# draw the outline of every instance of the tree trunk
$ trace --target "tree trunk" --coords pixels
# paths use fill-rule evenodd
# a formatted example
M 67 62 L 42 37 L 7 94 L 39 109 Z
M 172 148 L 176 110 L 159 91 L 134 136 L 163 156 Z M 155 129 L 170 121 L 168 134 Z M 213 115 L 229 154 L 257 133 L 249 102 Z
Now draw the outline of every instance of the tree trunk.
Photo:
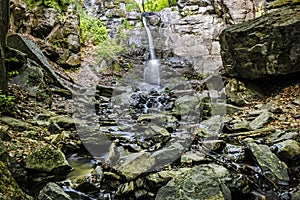
M 3 93 L 7 93 L 8 87 L 7 74 L 5 64 L 5 54 L 6 38 L 8 30 L 9 22 L 9 0 L 0 0 L 0 89 Z

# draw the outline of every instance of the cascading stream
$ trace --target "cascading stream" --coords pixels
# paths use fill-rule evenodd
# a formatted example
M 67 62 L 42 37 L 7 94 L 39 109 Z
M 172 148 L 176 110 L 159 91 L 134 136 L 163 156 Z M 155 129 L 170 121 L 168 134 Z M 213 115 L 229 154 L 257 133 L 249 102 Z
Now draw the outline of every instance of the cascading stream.
M 144 73 L 144 82 L 151 85 L 160 85 L 160 60 L 156 58 L 153 39 L 150 29 L 147 24 L 147 21 L 145 15 L 142 16 L 142 21 L 145 28 L 147 34 L 149 47 L 150 55 L 150 60 L 147 61 L 145 66 Z
M 149 27 L 148 27 L 146 18 L 143 14 L 142 19 L 142 21 L 145 28 L 147 34 L 149 47 L 150 55 L 150 59 L 152 60 L 156 59 L 155 51 L 154 48 L 154 44 L 152 35 Z

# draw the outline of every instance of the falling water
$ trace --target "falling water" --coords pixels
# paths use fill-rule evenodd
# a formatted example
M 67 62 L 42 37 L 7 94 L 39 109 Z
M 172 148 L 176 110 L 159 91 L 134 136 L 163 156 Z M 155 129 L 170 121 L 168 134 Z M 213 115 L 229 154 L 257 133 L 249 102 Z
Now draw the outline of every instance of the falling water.
M 144 70 L 144 81 L 146 84 L 155 85 L 160 85 L 160 60 L 156 58 L 153 39 L 151 32 L 147 24 L 147 21 L 145 16 L 142 16 L 142 20 L 148 37 L 149 48 L 150 54 L 150 60 L 146 62 L 146 64 Z
M 148 38 L 148 42 L 149 46 L 150 56 L 151 60 L 156 59 L 154 47 L 153 38 L 150 30 L 147 24 L 147 21 L 145 16 L 142 16 L 143 25 L 144 25 Z

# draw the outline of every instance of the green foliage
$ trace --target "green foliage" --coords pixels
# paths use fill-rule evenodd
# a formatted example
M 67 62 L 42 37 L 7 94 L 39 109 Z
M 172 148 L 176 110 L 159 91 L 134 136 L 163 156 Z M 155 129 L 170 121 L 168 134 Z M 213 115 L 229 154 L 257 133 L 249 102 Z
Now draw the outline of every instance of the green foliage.
M 136 1 L 132 0 L 129 0 L 125 1 L 126 6 L 126 10 L 127 12 L 134 11 L 139 11 L 140 7 L 139 9 L 139 5 Z
M 106 40 L 107 40 L 108 35 L 106 27 L 104 23 L 99 19 L 95 17 L 87 15 L 88 14 L 82 14 L 80 20 L 81 37 L 81 41 L 83 44 L 88 43 L 92 43 L 93 45 L 97 45 Z
M 10 77 L 11 77 L 19 74 L 20 73 L 16 70 L 12 71 L 10 71 L 7 73 L 9 78 Z
M 49 7 L 55 8 L 57 11 L 62 12 L 62 8 L 63 9 L 61 4 L 56 0 L 44 0 L 44 5 L 48 6 Z
M 108 60 L 115 59 L 124 49 L 124 48 L 121 42 L 119 45 L 115 39 L 106 39 L 106 40 L 100 43 L 96 48 L 95 54 L 96 54 L 98 62 L 104 59 Z
M 80 4 L 80 0 L 26 0 L 26 4 L 27 4 L 29 8 L 32 8 L 37 5 L 43 4 L 45 6 L 49 7 L 54 8 L 59 12 L 61 13 L 62 11 L 66 10 L 67 6 L 71 4 L 73 5 L 75 10 L 79 11 L 83 9 L 82 8 Z
M 176 4 L 177 1 L 175 0 L 171 0 L 169 5 L 169 1 L 167 0 L 145 0 L 145 5 L 144 3 L 145 11 L 148 12 L 156 12 L 160 11 L 165 8 L 169 7 Z M 139 6 L 142 7 L 142 5 Z M 140 8 L 141 10 L 143 9 L 141 8 Z
M 12 96 L 7 95 L 3 94 L 1 90 L 0 91 L 0 114 L 3 113 L 5 114 L 13 112 L 12 111 L 12 109 L 14 105 L 14 97 Z

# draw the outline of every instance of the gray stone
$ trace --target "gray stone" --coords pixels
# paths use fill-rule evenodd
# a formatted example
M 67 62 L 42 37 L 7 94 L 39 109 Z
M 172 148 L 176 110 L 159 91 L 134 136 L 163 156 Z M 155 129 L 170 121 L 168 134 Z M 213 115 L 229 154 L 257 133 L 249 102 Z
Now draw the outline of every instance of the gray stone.
M 34 152 L 25 158 L 25 166 L 27 169 L 39 171 L 49 172 L 58 173 L 60 174 L 65 173 L 71 170 L 72 168 L 68 163 L 66 159 L 64 154 L 59 150 L 53 149 L 49 147 L 45 147 L 43 148 L 38 150 Z
M 171 135 L 166 129 L 162 127 L 156 126 L 152 125 L 154 126 L 151 126 L 147 129 L 145 131 L 145 137 L 149 139 L 150 139 L 156 143 L 165 143 L 170 139 Z
M 255 130 L 263 127 L 264 125 L 272 120 L 273 120 L 273 114 L 269 112 L 266 110 L 264 111 L 257 117 L 252 121 L 251 121 L 249 125 L 253 131 L 254 130 Z
M 122 163 L 121 165 L 117 167 L 118 172 L 124 176 L 127 180 L 131 180 L 134 179 L 141 174 L 146 172 L 150 170 L 155 164 L 155 159 L 151 157 L 150 158 L 150 154 L 146 152 L 140 152 L 138 153 L 133 153 L 127 156 L 121 157 Z
M 43 9 L 37 9 L 37 11 L 35 21 L 32 21 L 33 24 L 32 24 L 31 28 L 33 29 L 32 32 L 33 35 L 42 38 L 46 38 L 47 36 L 58 22 L 60 22 L 58 20 L 59 12 L 54 8 L 45 8 Z
M 200 123 L 200 127 L 195 129 L 194 131 L 194 135 L 195 135 L 206 138 L 207 137 L 213 138 L 217 138 L 223 127 L 224 121 L 224 120 L 220 115 L 216 115 L 207 120 L 205 120 Z
M 38 200 L 72 200 L 72 198 L 66 193 L 63 190 L 60 186 L 54 183 L 50 182 L 40 191 L 38 196 Z
M 191 163 L 207 161 L 209 160 L 204 153 L 197 151 L 189 151 L 185 153 L 181 156 L 181 163 L 191 164 Z
M 298 142 L 294 140 L 288 139 L 290 140 L 287 140 L 274 144 L 273 147 L 277 156 L 282 160 L 285 161 L 290 161 L 294 159 L 299 157 L 300 153 L 300 146 L 299 142 Z
M 31 96 L 35 97 L 35 101 L 41 102 L 47 105 L 51 105 L 52 101 L 52 93 L 48 83 L 52 82 L 47 78 L 47 74 L 45 72 L 42 67 L 35 62 L 30 59 L 27 59 L 27 63 L 25 63 L 23 67 L 20 70 L 18 75 L 13 78 L 13 81 L 17 84 L 21 86 L 28 91 Z
M 298 27 L 300 20 L 299 11 L 300 13 L 300 5 L 296 5 L 292 7 L 287 6 L 280 8 L 259 18 L 242 23 L 230 26 L 221 33 L 220 37 L 221 49 L 221 53 L 223 61 L 223 65 L 227 74 L 237 77 L 253 79 L 273 75 L 282 75 L 300 71 L 300 59 L 299 55 L 300 51 L 299 45 L 300 37 Z
M 49 118 L 49 122 L 51 123 L 55 123 L 61 128 L 68 129 L 75 128 L 75 123 L 73 118 L 66 115 L 61 115 L 57 116 Z
M 196 113 L 199 109 L 199 99 L 195 96 L 190 96 L 186 95 L 177 99 L 175 103 L 175 111 L 181 114 L 187 114 L 193 111 L 196 111 Z
M 204 164 L 199 166 L 195 167 L 188 171 L 176 176 L 158 191 L 156 198 L 156 200 L 191 199 L 207 199 L 230 200 L 231 198 L 231 194 L 229 188 L 221 181 L 227 177 L 228 177 L 229 171 L 222 166 L 214 164 Z
M 251 128 L 248 121 L 236 121 L 238 122 L 234 122 L 231 126 L 227 127 L 232 131 L 235 132 L 250 131 L 251 129 Z
M 176 171 L 172 170 L 170 171 L 166 170 L 160 171 L 156 173 L 153 173 L 146 176 L 146 180 L 154 184 L 158 184 L 165 183 L 169 181 L 176 176 L 178 176 L 184 173 L 185 172 L 190 170 L 190 168 L 180 168 Z
M 177 142 L 174 142 L 170 144 L 169 143 L 164 147 L 158 150 L 151 154 L 151 158 L 154 158 L 156 162 L 155 163 L 155 167 L 162 167 L 167 164 L 174 161 L 181 156 L 181 155 L 185 149 L 184 148 L 181 144 Z
M 266 178 L 271 180 L 273 182 L 282 185 L 288 185 L 289 179 L 287 168 L 286 164 L 279 159 L 275 154 L 271 152 L 270 148 L 266 145 L 259 145 L 255 143 L 250 139 L 245 139 L 246 144 L 250 151 L 253 156 L 260 167 L 262 171 L 262 173 Z
M 1 117 L 0 116 L 0 121 L 3 122 L 8 125 L 14 130 L 16 131 L 20 131 L 29 130 L 30 128 L 29 124 L 27 124 L 27 123 L 17 119 L 11 117 L 5 116 Z

